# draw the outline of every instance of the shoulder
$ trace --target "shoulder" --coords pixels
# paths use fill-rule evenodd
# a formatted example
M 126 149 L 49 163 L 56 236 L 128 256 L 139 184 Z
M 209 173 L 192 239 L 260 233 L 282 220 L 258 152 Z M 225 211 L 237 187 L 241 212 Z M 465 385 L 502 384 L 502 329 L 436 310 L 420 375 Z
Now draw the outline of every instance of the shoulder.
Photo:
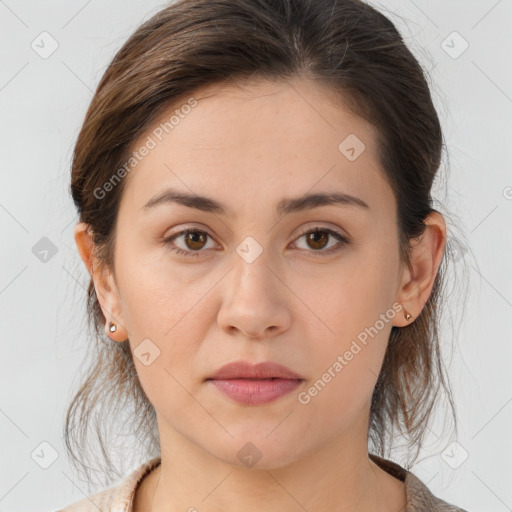
M 407 499 L 406 512 L 469 512 L 466 510 L 451 504 L 435 496 L 425 484 L 415 475 L 398 464 L 390 460 L 382 458 L 373 454 L 369 454 L 370 458 L 383 469 L 395 477 L 401 480 L 405 483 L 406 495 Z
M 96 512 L 99 510 L 105 511 L 109 510 L 110 511 L 116 502 L 115 497 L 119 487 L 112 487 L 92 495 L 86 497 L 66 506 L 66 507 L 55 512 Z
M 407 472 L 406 482 L 407 490 L 407 511 L 411 511 L 452 512 L 468 512 L 466 510 L 449 503 L 435 496 L 422 481 L 411 472 Z
M 74 502 L 55 512 L 98 512 L 99 509 L 103 512 L 130 512 L 133 498 L 138 484 L 146 475 L 160 463 L 160 455 L 143 463 L 122 480 L 118 485 L 113 486 Z

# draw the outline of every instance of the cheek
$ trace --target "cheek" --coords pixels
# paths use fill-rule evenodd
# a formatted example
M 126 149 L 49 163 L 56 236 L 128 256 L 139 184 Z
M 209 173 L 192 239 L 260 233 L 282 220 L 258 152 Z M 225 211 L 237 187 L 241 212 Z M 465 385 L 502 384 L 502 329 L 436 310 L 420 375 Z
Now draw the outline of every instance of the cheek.
M 148 310 L 148 316 L 139 316 L 136 332 L 130 339 L 131 350 L 137 373 L 143 389 L 156 410 L 164 414 L 170 413 L 169 422 L 176 421 L 176 410 L 186 415 L 187 411 L 191 411 L 198 405 L 190 396 L 196 394 L 201 384 L 196 376 L 197 366 L 197 354 L 204 334 L 198 323 L 199 319 L 191 313 L 183 318 L 171 319 L 171 315 L 165 316 L 165 330 L 157 325 L 161 317 Z M 153 319 L 157 327 L 152 326 Z
M 121 305 L 126 327 L 130 335 L 135 338 L 152 336 L 163 341 L 173 336 L 175 331 L 184 328 L 180 325 L 185 319 L 189 324 L 197 315 L 196 306 L 203 300 L 208 291 L 215 283 L 215 276 L 201 276 L 194 270 L 193 265 L 173 265 L 165 250 L 160 248 L 139 255 L 135 253 L 125 258 L 120 258 L 117 271 L 119 282 Z
M 131 266 L 128 261 L 123 273 L 119 268 L 119 279 L 121 294 L 121 306 L 136 369 L 142 386 L 148 397 L 157 409 L 161 407 L 175 409 L 186 405 L 191 399 L 182 387 L 189 388 L 190 369 L 194 367 L 194 359 L 204 333 L 202 327 L 206 322 L 207 312 L 201 302 L 208 289 L 208 284 L 188 283 L 179 275 L 149 264 L 139 264 L 136 271 L 127 271 Z
M 299 402 L 305 409 L 310 420 L 315 423 L 322 423 L 328 431 L 328 424 L 335 431 L 366 415 L 361 416 L 359 412 L 369 406 L 375 385 L 381 366 L 385 350 L 386 343 L 382 336 L 376 336 L 365 344 L 356 339 L 349 338 L 339 341 L 336 346 L 331 345 L 320 353 L 315 353 L 315 366 L 317 370 L 314 376 L 299 398 Z
M 310 323 L 316 323 L 327 338 L 327 345 L 332 345 L 333 350 L 339 350 L 341 341 L 345 342 L 356 337 L 367 328 L 371 327 L 392 305 L 392 291 L 391 272 L 380 262 L 373 261 L 361 254 L 358 263 L 335 266 L 330 272 L 312 279 L 304 279 L 296 282 L 297 295 L 305 298 L 304 302 L 309 310 Z
M 307 348 L 308 358 L 314 364 L 313 379 L 306 391 L 304 398 L 310 404 L 304 406 L 316 410 L 318 415 L 334 425 L 344 423 L 354 417 L 359 409 L 369 403 L 384 357 L 395 312 L 391 307 L 388 277 L 382 264 L 366 262 L 362 258 L 359 265 L 352 267 L 349 273 L 346 268 L 322 281 L 324 286 L 312 288 L 307 303 L 312 312 L 305 328 L 310 330 L 307 339 L 317 340 Z

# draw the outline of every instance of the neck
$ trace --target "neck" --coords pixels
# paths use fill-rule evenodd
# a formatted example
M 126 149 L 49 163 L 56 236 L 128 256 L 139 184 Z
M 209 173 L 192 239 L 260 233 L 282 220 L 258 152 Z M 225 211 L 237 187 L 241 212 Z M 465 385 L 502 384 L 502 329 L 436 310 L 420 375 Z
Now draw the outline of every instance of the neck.
M 383 470 L 368 458 L 367 443 L 347 446 L 342 443 L 330 442 L 297 460 L 283 466 L 266 469 L 246 468 L 227 464 L 212 456 L 181 438 L 181 442 L 162 452 L 162 463 L 148 476 L 144 496 L 134 506 L 134 512 L 174 512 L 183 511 L 226 512 L 238 510 L 258 510 L 288 512 L 304 511 L 313 512 L 327 510 L 342 512 L 361 510 L 368 512 L 405 511 L 406 501 L 404 484 Z M 144 507 L 139 507 L 144 500 Z

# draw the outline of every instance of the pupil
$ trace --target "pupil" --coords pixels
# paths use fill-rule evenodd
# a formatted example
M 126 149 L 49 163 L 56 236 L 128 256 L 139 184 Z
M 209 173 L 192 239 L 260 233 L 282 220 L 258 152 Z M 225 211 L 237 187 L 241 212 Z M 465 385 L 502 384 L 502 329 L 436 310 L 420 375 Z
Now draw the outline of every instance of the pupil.
M 196 232 L 192 232 L 187 234 L 187 239 L 186 237 L 187 242 L 191 242 L 192 246 L 189 245 L 190 248 L 193 249 L 201 248 L 201 241 L 197 242 L 197 238 L 204 238 L 204 234 Z M 199 243 L 199 246 L 195 246 L 192 244 L 196 244 L 196 243 Z
M 313 247 L 319 249 L 317 248 L 322 248 L 326 245 L 327 241 L 327 233 L 321 231 L 317 231 L 317 232 L 310 233 L 309 237 L 309 241 L 313 242 Z M 318 247 L 314 245 L 315 244 L 319 241 L 315 239 L 320 236 L 321 241 L 320 246 Z
M 313 243 L 312 247 L 316 249 L 322 248 L 326 246 L 327 240 L 327 233 L 322 231 L 318 231 L 309 234 L 308 241 Z M 191 249 L 195 248 L 196 249 L 200 248 L 202 243 L 204 243 L 204 234 L 197 232 L 191 232 L 187 234 L 187 244 L 191 243 L 192 246 L 188 245 Z M 198 246 L 193 244 L 200 244 Z

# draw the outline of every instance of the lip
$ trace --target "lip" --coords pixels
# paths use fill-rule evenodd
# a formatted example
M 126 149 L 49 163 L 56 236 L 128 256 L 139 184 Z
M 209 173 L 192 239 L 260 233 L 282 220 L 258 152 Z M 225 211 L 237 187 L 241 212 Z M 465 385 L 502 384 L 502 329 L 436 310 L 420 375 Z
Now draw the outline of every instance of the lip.
M 236 361 L 225 365 L 218 370 L 215 374 L 208 378 L 208 380 L 244 379 L 265 379 L 274 378 L 287 379 L 302 380 L 302 377 L 285 366 L 271 361 L 262 362 L 255 365 L 245 361 Z
M 244 361 L 238 361 L 224 366 L 206 381 L 233 400 L 244 405 L 256 405 L 268 403 L 286 395 L 302 384 L 304 380 L 301 376 L 284 366 L 270 361 L 253 365 Z

